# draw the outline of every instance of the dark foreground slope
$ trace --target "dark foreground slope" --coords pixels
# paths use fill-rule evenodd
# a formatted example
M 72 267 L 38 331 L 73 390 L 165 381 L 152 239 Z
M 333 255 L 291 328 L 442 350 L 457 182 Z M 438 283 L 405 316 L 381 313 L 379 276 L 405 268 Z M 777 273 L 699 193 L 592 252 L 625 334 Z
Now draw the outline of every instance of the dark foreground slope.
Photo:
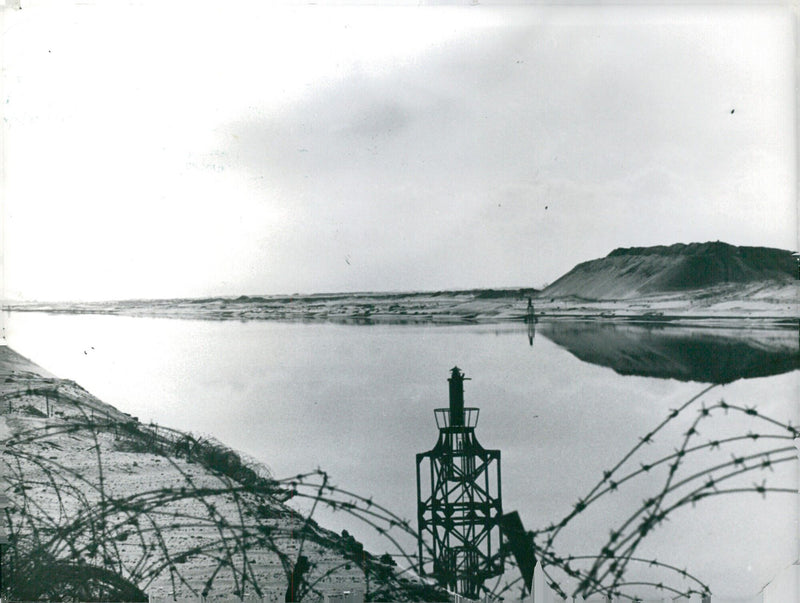
M 618 248 L 604 258 L 581 263 L 544 290 L 541 296 L 550 298 L 573 297 L 596 300 L 629 299 L 651 295 L 723 287 L 750 286 L 761 282 L 781 286 L 790 285 L 797 278 L 797 263 L 791 251 L 762 247 L 739 247 L 720 242 L 709 242 L 650 247 Z
M 296 499 L 317 500 L 321 506 L 339 500 L 336 487 L 321 488 L 325 475 L 295 476 L 288 480 L 274 480 L 266 469 L 212 439 L 144 423 L 93 397 L 74 382 L 55 378 L 6 346 L 0 346 L 0 437 L 6 446 L 0 458 L 0 489 L 8 494 L 4 528 L 9 542 L 3 546 L 2 597 L 13 600 L 148 601 L 148 596 L 179 600 L 250 598 L 256 600 L 283 601 L 287 588 L 295 588 L 295 596 L 311 600 L 357 589 L 373 600 L 446 600 L 446 595 L 408 572 L 409 560 L 369 554 L 349 533 L 335 534 L 289 504 Z M 345 501 L 336 503 L 345 511 L 359 509 L 360 501 L 348 493 Z M 373 520 L 378 505 L 370 505 Z

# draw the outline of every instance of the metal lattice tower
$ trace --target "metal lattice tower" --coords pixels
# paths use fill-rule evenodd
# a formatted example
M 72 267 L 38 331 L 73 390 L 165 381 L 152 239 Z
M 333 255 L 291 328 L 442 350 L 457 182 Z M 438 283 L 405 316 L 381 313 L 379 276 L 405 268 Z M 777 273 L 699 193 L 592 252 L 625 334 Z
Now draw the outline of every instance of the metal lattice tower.
M 478 598 L 484 580 L 503 574 L 503 558 L 500 553 L 502 504 L 501 495 L 500 450 L 485 450 L 477 441 L 474 432 L 478 420 L 479 408 L 464 408 L 463 382 L 465 378 L 459 367 L 453 367 L 449 380 L 450 400 L 449 408 L 439 408 L 434 411 L 439 434 L 438 441 L 432 450 L 416 455 L 419 540 L 419 574 L 425 574 L 426 560 L 423 555 L 424 539 L 431 539 L 432 569 L 431 574 L 445 587 L 465 597 Z

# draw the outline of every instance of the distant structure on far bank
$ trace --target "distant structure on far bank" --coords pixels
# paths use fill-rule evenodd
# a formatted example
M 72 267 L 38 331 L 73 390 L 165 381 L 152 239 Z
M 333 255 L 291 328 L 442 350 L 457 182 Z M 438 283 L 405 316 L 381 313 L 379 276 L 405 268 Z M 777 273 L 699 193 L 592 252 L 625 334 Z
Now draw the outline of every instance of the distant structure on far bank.
M 535 325 L 538 321 L 538 318 L 536 317 L 535 310 L 531 297 L 529 297 L 526 311 L 525 320 L 527 327 L 527 331 L 528 335 L 529 345 L 532 346 L 535 335 Z
M 504 561 L 500 552 L 502 508 L 500 462 L 500 451 L 483 449 L 474 435 L 480 409 L 464 406 L 463 373 L 458 367 L 453 367 L 449 380 L 449 408 L 434 409 L 439 434 L 438 441 L 432 450 L 416 455 L 419 546 L 419 570 L 422 575 L 429 573 L 448 589 L 468 598 L 478 599 L 483 581 L 504 573 Z M 424 558 L 423 551 L 426 537 L 431 540 L 432 560 Z

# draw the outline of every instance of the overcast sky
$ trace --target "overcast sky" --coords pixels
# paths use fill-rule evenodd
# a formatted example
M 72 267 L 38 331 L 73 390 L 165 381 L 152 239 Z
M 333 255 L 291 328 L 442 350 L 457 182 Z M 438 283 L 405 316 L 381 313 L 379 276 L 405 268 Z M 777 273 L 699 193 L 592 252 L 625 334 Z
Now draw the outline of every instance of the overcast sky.
M 4 221 L 5 298 L 59 300 L 519 286 L 542 286 L 584 261 L 603 256 L 616 247 L 721 240 L 736 244 L 797 249 L 795 81 L 795 15 L 780 7 L 391 7 L 260 7 L 258 3 L 137 1 L 125 2 L 23 1 L 23 9 L 3 15 Z

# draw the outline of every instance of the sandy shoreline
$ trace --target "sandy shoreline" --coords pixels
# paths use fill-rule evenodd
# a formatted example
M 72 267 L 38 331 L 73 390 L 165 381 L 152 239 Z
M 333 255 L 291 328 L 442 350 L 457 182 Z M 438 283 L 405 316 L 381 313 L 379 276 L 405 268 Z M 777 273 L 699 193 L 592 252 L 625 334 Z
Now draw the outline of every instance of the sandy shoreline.
M 578 298 L 549 298 L 526 289 L 453 291 L 425 293 L 379 293 L 333 294 L 223 298 L 46 303 L 42 302 L 9 303 L 5 309 L 12 312 L 39 312 L 81 314 L 101 314 L 209 320 L 245 320 L 322 321 L 364 324 L 440 324 L 491 323 L 527 321 L 529 298 L 538 320 L 591 320 L 619 322 L 709 324 L 722 321 L 730 325 L 737 320 L 745 326 L 753 322 L 790 326 L 798 324 L 798 304 L 800 291 L 796 285 L 777 285 L 735 289 L 725 287 L 708 290 L 665 294 L 621 300 L 586 300 Z

